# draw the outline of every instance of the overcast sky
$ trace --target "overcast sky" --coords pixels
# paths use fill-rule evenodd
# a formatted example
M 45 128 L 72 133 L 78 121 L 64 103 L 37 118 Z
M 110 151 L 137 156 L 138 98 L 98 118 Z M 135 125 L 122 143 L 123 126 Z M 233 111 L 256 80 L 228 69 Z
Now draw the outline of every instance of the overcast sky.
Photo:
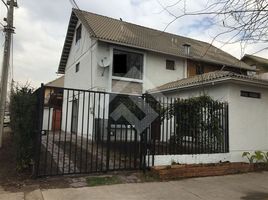
M 14 24 L 16 28 L 16 33 L 14 36 L 14 80 L 22 83 L 30 82 L 35 88 L 41 84 L 57 78 L 56 74 L 65 37 L 72 7 L 69 0 L 18 0 L 19 8 L 15 10 L 15 20 Z M 162 10 L 162 8 L 157 0 L 80 0 L 76 0 L 81 9 L 100 14 L 115 18 L 121 18 L 125 21 L 142 25 L 161 30 L 163 30 L 173 18 L 172 16 Z M 219 27 L 215 26 L 209 17 L 205 16 L 191 17 L 183 18 L 173 23 L 168 27 L 167 32 L 194 38 L 200 40 L 211 42 L 214 36 L 220 31 Z M 233 44 L 231 45 L 225 45 L 222 49 L 239 58 L 241 57 L 241 49 L 239 44 Z M 185 9 L 198 10 L 204 6 L 201 0 L 196 1 L 192 0 L 186 5 Z M 247 46 L 245 53 L 251 54 L 262 48 L 265 44 Z M 0 60 L 2 65 L 3 44 L 4 40 L 3 33 L 0 31 Z M 0 0 L 0 21 L 3 22 L 3 18 L 6 14 L 6 9 Z M 166 5 L 172 4 L 176 0 L 162 0 L 161 2 Z M 267 50 L 256 55 L 268 57 Z M 219 41 L 213 44 L 218 47 L 223 46 Z M 177 12 L 174 8 L 173 12 Z M 223 36 L 222 40 L 226 39 Z

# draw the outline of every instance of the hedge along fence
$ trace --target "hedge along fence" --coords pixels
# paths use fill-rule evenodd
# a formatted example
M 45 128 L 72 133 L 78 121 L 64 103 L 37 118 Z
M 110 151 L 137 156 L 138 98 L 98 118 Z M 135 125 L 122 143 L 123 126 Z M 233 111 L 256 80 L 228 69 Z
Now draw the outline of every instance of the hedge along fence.
M 153 123 L 154 127 L 154 132 L 158 132 L 160 134 L 156 140 L 154 148 L 152 148 L 156 155 L 175 154 L 197 154 L 220 153 L 224 153 L 229 152 L 228 123 L 228 103 L 217 101 L 208 96 L 204 95 L 204 96 L 195 97 L 187 99 L 169 98 L 168 99 L 164 98 L 157 101 L 150 97 L 148 101 L 151 106 L 159 115 L 158 119 Z
M 14 138 L 16 150 L 17 170 L 21 170 L 29 168 L 33 164 L 34 150 L 34 144 L 35 134 L 37 119 L 36 114 L 37 96 L 33 94 L 33 90 L 28 86 L 23 86 L 21 87 L 17 86 L 11 94 L 10 101 L 10 110 L 11 124 L 11 128 L 14 133 Z

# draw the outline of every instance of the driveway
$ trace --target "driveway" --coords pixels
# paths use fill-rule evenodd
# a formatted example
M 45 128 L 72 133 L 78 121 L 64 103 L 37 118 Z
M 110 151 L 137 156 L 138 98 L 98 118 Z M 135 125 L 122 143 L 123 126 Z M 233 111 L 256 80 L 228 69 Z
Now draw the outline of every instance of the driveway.
M 233 199 L 258 200 L 268 200 L 268 172 L 263 172 L 261 173 L 252 173 L 217 177 L 197 178 L 166 182 L 141 183 L 135 184 L 127 184 L 108 186 L 106 186 L 64 189 L 54 189 L 42 191 L 43 200 L 87 200 L 85 199 L 94 200 L 139 200 L 143 199 L 148 200 L 173 200 L 177 199 L 188 200 L 198 200 L 202 199 L 207 200 L 229 200 Z

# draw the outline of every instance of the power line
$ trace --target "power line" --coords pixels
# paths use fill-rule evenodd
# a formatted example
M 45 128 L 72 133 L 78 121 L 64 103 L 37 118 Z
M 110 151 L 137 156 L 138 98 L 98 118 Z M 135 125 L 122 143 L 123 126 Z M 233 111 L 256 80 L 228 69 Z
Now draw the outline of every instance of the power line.
M 80 10 L 79 6 L 78 5 L 75 0 L 69 0 L 70 4 L 71 2 L 72 7 L 76 8 Z
M 8 3 L 4 2 L 4 0 L 1 0 L 6 7 L 8 11 L 8 9 L 9 9 L 7 4 Z
M 80 10 L 78 5 L 75 0 L 72 0 L 76 8 Z

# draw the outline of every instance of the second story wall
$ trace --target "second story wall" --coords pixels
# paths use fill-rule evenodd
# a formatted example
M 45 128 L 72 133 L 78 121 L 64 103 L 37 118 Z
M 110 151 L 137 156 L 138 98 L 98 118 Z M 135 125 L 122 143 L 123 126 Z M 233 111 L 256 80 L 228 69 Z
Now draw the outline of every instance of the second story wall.
M 83 89 L 87 90 L 91 88 L 93 84 L 92 67 L 96 61 L 96 47 L 97 45 L 95 40 L 90 38 L 90 36 L 87 31 L 85 27 L 78 21 L 76 28 L 76 31 L 81 24 L 81 38 L 77 41 L 76 42 L 76 37 L 77 31 L 74 32 L 76 32 L 74 36 L 72 46 L 69 55 L 68 60 L 65 71 L 65 76 L 64 87 L 70 88 Z
M 186 66 L 185 59 L 181 58 L 164 55 L 151 52 L 147 52 L 146 57 L 145 63 L 144 86 L 144 92 L 149 89 L 151 89 L 169 82 L 178 80 L 184 78 L 185 78 L 186 72 Z M 172 68 L 172 62 L 174 62 L 174 68 Z

